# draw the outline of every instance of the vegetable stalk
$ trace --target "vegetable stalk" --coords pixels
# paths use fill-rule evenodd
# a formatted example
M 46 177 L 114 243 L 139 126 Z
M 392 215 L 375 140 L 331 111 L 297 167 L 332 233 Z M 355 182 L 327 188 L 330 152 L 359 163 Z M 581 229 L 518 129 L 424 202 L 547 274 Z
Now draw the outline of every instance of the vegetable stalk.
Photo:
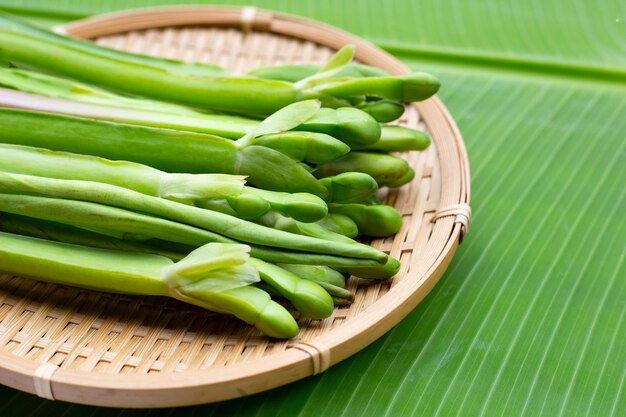
M 198 247 L 211 242 L 226 243 L 241 243 L 209 231 L 191 226 L 134 212 L 87 202 L 69 201 L 36 196 L 0 195 L 0 230 L 46 239 L 108 249 L 119 249 L 158 254 L 177 260 L 181 259 L 185 254 Z M 374 267 L 380 263 L 370 260 L 284 250 L 258 245 L 251 245 L 251 256 L 273 263 L 323 265 L 345 269 Z M 72 213 L 72 219 L 68 217 L 67 213 Z
M 249 285 L 259 281 L 258 273 L 247 261 L 249 248 L 243 245 L 209 244 L 198 249 L 176 263 L 167 258 L 149 254 L 100 249 L 49 241 L 0 232 L 0 262 L 2 270 L 11 273 L 36 277 L 40 280 L 102 291 L 132 294 L 167 296 L 214 311 L 232 314 L 244 321 L 255 326 L 270 337 L 289 338 L 295 336 L 298 331 L 297 323 L 283 307 L 271 300 L 268 294 Z
M 18 69 L 0 68 L 0 84 L 12 89 L 1 89 L 0 105 L 9 107 L 56 113 L 156 127 L 211 134 L 231 139 L 238 139 L 254 131 L 260 125 L 258 120 L 238 116 L 200 112 L 184 106 L 118 95 L 89 85 L 56 77 Z M 323 139 L 328 142 L 328 146 L 340 146 L 332 142 L 336 138 L 352 146 L 365 146 L 375 143 L 380 136 L 381 129 L 374 118 L 366 112 L 351 108 L 342 108 L 336 109 L 322 108 L 284 131 L 293 129 L 310 134 L 315 131 L 321 135 L 312 137 L 319 141 Z M 267 137 L 266 142 L 271 143 Z
M 125 160 L 141 163 L 167 172 L 188 173 L 217 173 L 245 175 L 251 184 L 270 190 L 290 192 L 306 192 L 323 196 L 326 191 L 309 172 L 292 159 L 274 150 L 260 146 L 250 146 L 240 149 L 235 142 L 217 136 L 101 121 L 54 114 L 12 109 L 0 108 L 0 129 L 3 133 L 0 142 L 96 156 L 114 160 Z
M 430 74 L 418 73 L 400 77 L 383 76 L 369 77 L 335 77 L 353 58 L 354 47 L 344 47 L 324 66 L 314 75 L 294 83 L 249 77 L 238 77 L 230 76 L 198 64 L 190 65 L 168 61 L 158 64 L 157 59 L 118 52 L 83 41 L 65 37 L 36 28 L 2 13 L 0 17 L 0 45 L 4 59 L 14 64 L 31 67 L 81 80 L 136 95 L 202 107 L 247 114 L 269 114 L 294 102 L 311 98 L 319 98 L 328 107 L 340 107 L 348 105 L 352 100 L 367 96 L 371 96 L 398 101 L 422 100 L 434 94 L 439 88 L 439 81 Z
M 95 202 L 142 212 L 196 226 L 245 242 L 302 251 L 368 259 L 385 263 L 387 256 L 383 253 L 366 245 L 355 243 L 332 242 L 305 236 L 300 236 L 251 223 L 228 215 L 142 194 L 116 186 L 86 181 L 61 180 L 0 172 L 0 190 L 10 193 L 33 193 L 45 196 Z
M 286 193 L 263 190 L 244 186 L 245 177 L 225 174 L 170 174 L 141 164 L 124 161 L 113 161 L 93 156 L 51 151 L 45 149 L 0 143 L 0 171 L 59 179 L 94 181 L 122 187 L 156 197 L 193 202 L 203 207 L 222 205 L 229 215 L 229 209 L 237 216 L 241 211 L 249 213 L 251 206 L 256 212 L 249 218 L 257 218 L 266 212 L 270 207 L 295 219 L 307 222 L 315 221 L 323 218 L 328 212 L 326 203 L 318 197 L 305 193 Z

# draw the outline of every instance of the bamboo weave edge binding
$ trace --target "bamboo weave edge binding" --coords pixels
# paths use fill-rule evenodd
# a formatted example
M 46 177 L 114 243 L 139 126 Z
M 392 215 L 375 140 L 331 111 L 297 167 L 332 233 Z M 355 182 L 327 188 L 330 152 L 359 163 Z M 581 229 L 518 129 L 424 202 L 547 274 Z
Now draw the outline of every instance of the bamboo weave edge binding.
M 331 354 L 330 349 L 326 346 L 318 342 L 302 342 L 298 344 L 291 347 L 293 348 L 301 350 L 310 355 L 312 363 L 313 369 L 312 375 L 316 375 L 323 372 L 329 368 L 331 363 Z
M 40 365 L 35 371 L 33 375 L 33 382 L 35 390 L 36 395 L 42 398 L 53 400 L 55 399 L 52 390 L 52 378 L 54 374 L 59 368 L 58 366 L 49 362 L 45 362 Z
M 445 217 L 451 216 L 455 216 L 455 223 L 461 223 L 461 233 L 459 239 L 459 243 L 461 243 L 464 237 L 468 233 L 471 220 L 471 208 L 469 204 L 465 203 L 460 204 L 452 205 L 441 208 L 437 210 L 437 211 L 430 222 L 435 222 L 439 219 Z

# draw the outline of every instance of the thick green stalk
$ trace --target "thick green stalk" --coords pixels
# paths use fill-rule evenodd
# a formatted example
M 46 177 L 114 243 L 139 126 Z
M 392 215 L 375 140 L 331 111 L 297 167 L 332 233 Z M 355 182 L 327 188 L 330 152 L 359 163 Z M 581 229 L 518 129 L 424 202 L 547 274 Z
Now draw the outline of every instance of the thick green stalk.
M 166 255 L 172 259 L 177 260 L 185 256 L 177 256 L 178 252 L 187 253 L 198 247 L 211 242 L 228 243 L 241 243 L 237 241 L 203 229 L 134 212 L 87 202 L 61 200 L 44 197 L 12 195 L 0 195 L 0 211 L 5 211 L 0 218 L 0 229 L 36 237 L 103 248 L 116 248 L 118 244 L 127 249 L 130 244 L 138 251 L 152 253 L 156 250 L 163 254 L 175 251 L 174 256 Z M 311 253 L 295 252 L 258 245 L 251 245 L 251 256 L 274 263 L 294 263 L 314 265 L 326 265 L 339 268 L 364 268 L 379 265 L 377 261 Z M 18 213 L 26 217 L 17 220 L 6 212 Z M 119 237 L 125 237 L 132 240 L 123 240 Z M 27 225 L 34 221 L 34 226 Z M 67 213 L 72 213 L 71 219 Z
M 399 272 L 401 265 L 399 261 L 389 255 L 387 262 L 383 265 L 377 265 L 369 267 L 336 268 L 337 270 L 365 279 L 384 279 L 391 278 Z
M 284 298 L 288 299 L 303 316 L 315 319 L 323 319 L 328 317 L 332 314 L 334 305 L 332 299 L 327 291 L 320 285 L 312 281 L 304 279 L 286 269 L 280 267 L 257 259 L 251 258 L 249 262 L 259 271 L 261 279 L 279 292 Z
M 326 188 L 327 192 L 325 199 L 327 202 L 348 203 L 359 202 L 371 198 L 378 190 L 378 184 L 374 178 L 368 174 L 360 172 L 345 172 L 335 175 L 319 179 L 320 184 Z
M 305 193 L 286 193 L 263 190 L 244 186 L 245 177 L 225 174 L 169 174 L 144 165 L 123 161 L 112 161 L 92 156 L 50 151 L 45 149 L 5 144 L 0 144 L 0 171 L 62 179 L 71 179 L 101 182 L 126 188 L 149 195 L 177 200 L 195 200 L 198 206 L 215 210 L 247 219 L 259 218 L 271 207 L 302 221 L 315 221 L 324 217 L 328 211 L 326 203 L 318 197 Z
M 14 64 L 61 75 L 136 95 L 195 106 L 247 114 L 269 114 L 294 102 L 312 98 L 320 99 L 326 107 L 342 107 L 361 101 L 367 96 L 403 101 L 422 100 L 434 94 L 439 89 L 439 81 L 430 74 L 416 73 L 404 76 L 342 77 L 338 76 L 353 57 L 354 47 L 346 46 L 339 51 L 317 73 L 296 83 L 250 77 L 234 77 L 198 64 L 191 65 L 169 61 L 157 63 L 158 59 L 118 52 L 90 43 L 50 33 L 24 23 L 3 13 L 0 17 L 0 47 L 3 53 L 3 59 Z
M 332 242 L 304 236 L 299 236 L 262 226 L 220 213 L 146 195 L 122 188 L 96 182 L 64 180 L 5 173 L 0 173 L 0 190 L 11 193 L 33 193 L 52 197 L 95 202 L 142 212 L 188 224 L 197 226 L 234 239 L 249 243 L 303 251 L 369 259 L 385 263 L 386 255 L 366 245 L 356 243 Z
M 295 161 L 277 151 L 259 146 L 250 146 L 240 150 L 233 141 L 215 136 L 195 133 L 145 127 L 61 115 L 0 108 L 0 131 L 7 133 L 0 138 L 1 142 L 96 156 L 114 160 L 126 160 L 141 163 L 168 172 L 191 173 L 218 173 L 247 175 L 249 182 L 259 187 L 278 191 L 295 192 L 307 192 L 323 196 L 325 190 L 314 177 Z
M 92 53 L 118 61 L 131 63 L 142 67 L 151 68 L 165 72 L 176 74 L 195 76 L 208 76 L 226 74 L 225 70 L 218 66 L 208 64 L 194 63 L 189 64 L 180 61 L 132 53 L 98 46 L 93 43 L 55 34 L 55 33 L 44 30 L 18 19 L 7 13 L 2 13 L 0 16 L 0 30 L 4 32 L 23 35 L 25 37 L 37 38 L 44 42 L 47 40 L 49 44 L 58 44 L 70 49 L 81 51 L 87 54 Z
M 43 220 L 32 217 L 27 217 L 11 213 L 5 212 L 0 214 L 0 230 L 4 232 L 73 244 L 106 249 L 149 253 L 166 257 L 176 261 L 180 260 L 197 247 L 150 239 L 143 241 L 124 240 L 72 226 L 60 223 Z
M 318 164 L 332 161 L 341 157 L 350 151 L 350 147 L 342 142 L 329 135 L 323 133 L 291 131 L 266 135 L 255 138 L 250 141 L 250 144 L 267 147 L 278 151 L 288 156 L 297 161 L 306 161 L 314 164 Z
M 358 236 L 358 228 L 355 222 L 350 218 L 346 216 L 339 214 L 334 213 L 330 213 L 325 217 L 315 223 L 320 226 L 332 232 L 336 233 L 352 238 Z
M 265 190 L 249 187 L 244 187 L 242 194 L 245 196 L 254 196 L 262 199 L 268 203 L 271 208 L 289 217 L 302 222 L 313 222 L 323 219 L 328 213 L 328 208 L 326 203 L 318 197 L 311 194 L 303 193 L 287 193 Z
M 238 139 L 252 132 L 259 127 L 259 120 L 229 115 L 200 113 L 189 108 L 156 101 L 125 97 L 61 78 L 24 71 L 0 68 L 0 84 L 19 91 L 0 89 L 0 106 L 62 114 L 148 126 L 211 134 L 232 139 Z M 380 129 L 376 125 L 377 120 L 365 112 L 354 109 L 326 109 L 319 109 L 315 115 L 281 131 L 296 128 L 303 133 L 293 138 L 301 141 L 310 142 L 330 155 L 340 153 L 343 148 L 334 139 L 328 137 L 331 133 L 352 146 L 364 146 L 376 142 L 380 136 Z M 266 145 L 281 146 L 280 137 L 273 134 L 262 140 Z M 45 76 L 45 82 L 32 82 L 33 76 L 38 81 Z M 328 136 L 311 135 L 315 132 Z M 20 71 L 18 75 L 9 71 Z
M 318 265 L 281 264 L 279 264 L 280 267 L 288 270 L 302 278 L 310 280 L 315 282 L 329 284 L 341 288 L 345 288 L 346 284 L 346 279 L 345 275 L 338 271 L 326 266 Z
M 391 184 L 395 186 L 399 186 L 398 181 L 404 179 L 411 180 L 407 176 L 411 169 L 407 161 L 401 158 L 390 155 L 384 154 L 361 152 L 351 152 L 345 156 L 334 161 L 318 166 L 315 175 L 320 178 L 336 175 L 347 172 L 362 172 L 367 174 L 374 178 L 379 186 L 387 186 Z
M 116 113 L 111 107 L 118 107 L 127 109 L 147 111 L 146 114 L 160 113 L 161 117 L 165 115 L 181 115 L 190 117 L 194 120 L 201 119 L 202 113 L 185 106 L 163 102 L 124 96 L 90 85 L 77 82 L 73 80 L 16 68 L 0 68 L 0 85 L 12 89 L 47 97 L 64 99 L 79 102 L 83 105 L 87 103 L 105 105 L 110 113 Z
M 323 133 L 327 134 L 342 141 L 352 148 L 374 144 L 380 139 L 381 131 L 380 124 L 370 115 L 358 109 L 349 107 L 342 107 L 335 109 L 323 108 L 314 116 L 296 128 L 298 130 Z
M 37 90 L 26 92 L 0 88 L 0 105 L 6 107 L 68 115 L 151 127 L 172 129 L 216 135 L 233 139 L 238 139 L 259 124 L 258 120 L 235 116 L 215 114 L 206 114 L 194 111 L 185 107 L 150 100 L 154 107 L 162 103 L 164 108 L 150 108 L 145 105 L 146 100 L 113 95 L 104 97 L 98 96 L 96 101 L 90 95 L 80 94 L 67 95 L 63 94 L 57 94 L 49 88 L 35 89 L 33 85 L 23 86 L 8 86 L 17 89 Z M 92 88 L 81 83 L 80 88 Z M 171 106 L 180 107 L 181 110 L 169 108 Z
M 398 232 L 402 226 L 402 217 L 396 209 L 390 206 L 384 205 L 372 205 L 370 206 L 362 204 L 338 204 L 334 203 L 329 205 L 329 209 L 332 213 L 345 215 L 351 218 L 357 225 L 360 234 L 376 237 L 385 237 L 390 236 Z
M 416 174 L 413 168 L 409 167 L 409 168 L 405 174 L 399 178 L 396 179 L 387 183 L 386 186 L 393 188 L 400 187 L 410 182 L 414 179 Z
M 287 338 L 295 336 L 298 331 L 297 325 L 289 313 L 266 294 L 250 285 L 258 280 L 258 273 L 245 263 L 245 257 L 234 248 L 233 258 L 228 253 L 232 248 L 211 244 L 198 249 L 178 263 L 157 255 L 100 249 L 43 240 L 0 232 L 0 264 L 3 271 L 37 278 L 41 280 L 95 290 L 133 294 L 167 296 L 219 312 L 227 312 L 255 326 L 269 336 Z
M 435 94 L 438 90 L 440 86 L 439 80 L 431 74 L 418 72 L 403 76 L 395 77 L 384 76 L 378 77 L 356 78 L 333 81 L 316 86 L 315 91 L 327 95 L 339 98 L 346 98 L 362 96 L 371 96 L 401 102 L 409 102 L 425 100 Z
M 221 198 L 240 194 L 243 190 L 246 177 L 224 174 L 170 174 L 145 165 L 124 161 L 113 161 L 93 156 L 51 151 L 46 149 L 0 143 L 0 171 L 62 179 L 69 179 L 101 182 L 126 188 L 152 196 L 166 198 L 183 199 Z
M 308 280 L 317 284 L 326 291 L 333 301 L 335 305 L 346 305 L 351 303 L 354 299 L 354 294 L 345 288 L 345 278 L 343 274 L 328 267 L 322 266 L 303 265 L 281 264 L 280 267 L 298 276 L 303 279 Z M 336 300 L 342 300 L 338 304 Z
M 230 111 L 263 114 L 269 114 L 289 104 L 301 100 L 301 94 L 291 83 L 251 78 L 237 78 L 207 70 L 204 66 L 196 65 L 191 69 L 184 64 L 169 61 L 169 65 L 156 63 L 157 59 L 125 54 L 84 41 L 77 40 L 41 30 L 3 14 L 0 18 L 0 47 L 3 52 L 3 58 L 15 64 L 42 70 L 132 94 L 191 105 Z
M 391 122 L 399 118 L 404 114 L 405 108 L 403 103 L 391 100 L 383 99 L 381 100 L 366 101 L 358 105 L 359 109 L 369 114 L 380 123 L 386 123 Z
M 382 126 L 381 131 L 381 137 L 379 141 L 371 145 L 365 146 L 359 149 L 370 151 L 393 152 L 403 152 L 415 150 L 425 150 L 430 144 L 430 137 L 424 132 L 401 126 Z
M 259 197 L 252 195 L 240 195 L 229 198 L 197 200 L 194 206 L 215 211 L 246 220 L 253 220 L 259 218 L 272 208 L 268 202 Z

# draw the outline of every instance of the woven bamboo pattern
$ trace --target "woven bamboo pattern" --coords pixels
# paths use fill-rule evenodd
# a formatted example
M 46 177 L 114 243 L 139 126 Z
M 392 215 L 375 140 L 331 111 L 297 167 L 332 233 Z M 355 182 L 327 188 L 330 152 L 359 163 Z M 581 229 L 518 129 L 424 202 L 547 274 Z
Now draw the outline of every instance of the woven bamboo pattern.
M 302 330 L 296 339 L 279 341 L 262 336 L 257 330 L 236 320 L 165 298 L 113 295 L 44 283 L 0 274 L 0 382 L 41 396 L 92 404 L 136 407 L 180 405 L 221 400 L 267 389 L 319 372 L 361 349 L 394 325 L 428 293 L 447 266 L 469 223 L 469 177 L 464 146 L 455 125 L 437 98 L 409 107 L 399 123 L 430 132 L 434 143 L 427 151 L 403 154 L 417 173 L 413 182 L 399 189 L 385 190 L 382 198 L 402 213 L 405 225 L 395 237 L 371 241 L 372 245 L 401 260 L 402 269 L 394 279 L 373 282 L 351 278 L 347 287 L 357 294 L 353 305 L 336 308 L 332 316 L 324 320 L 298 319 Z M 360 39 L 316 23 L 249 9 L 189 7 L 123 14 L 87 20 L 64 28 L 67 33 L 95 39 L 99 44 L 125 50 L 178 59 L 216 64 L 239 73 L 260 65 L 325 62 L 346 40 L 334 35 L 338 33 L 357 45 L 357 59 L 397 73 L 405 70 L 395 59 Z

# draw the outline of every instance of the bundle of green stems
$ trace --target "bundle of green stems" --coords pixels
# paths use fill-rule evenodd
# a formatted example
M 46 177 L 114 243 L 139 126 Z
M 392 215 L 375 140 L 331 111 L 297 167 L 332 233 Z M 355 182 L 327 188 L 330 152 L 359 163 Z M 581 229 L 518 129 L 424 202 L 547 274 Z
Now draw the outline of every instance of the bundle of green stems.
M 40 30 L 6 14 L 0 14 L 0 225 L 0 270 L 47 281 L 103 291 L 171 297 L 206 309 L 235 316 L 271 337 L 288 338 L 298 335 L 297 316 L 321 320 L 332 315 L 334 306 L 349 304 L 355 295 L 346 289 L 346 279 L 351 275 L 365 279 L 393 278 L 401 266 L 396 259 L 354 239 L 360 236 L 387 237 L 399 232 L 403 218 L 395 208 L 382 204 L 376 195 L 381 187 L 398 187 L 410 183 L 416 173 L 397 152 L 422 151 L 431 143 L 425 132 L 387 123 L 402 117 L 406 102 L 425 100 L 439 89 L 438 79 L 423 72 L 398 77 L 369 66 L 352 63 L 355 48 L 347 44 L 324 65 L 291 65 L 257 68 L 241 76 L 212 65 L 188 63 L 123 52 Z

